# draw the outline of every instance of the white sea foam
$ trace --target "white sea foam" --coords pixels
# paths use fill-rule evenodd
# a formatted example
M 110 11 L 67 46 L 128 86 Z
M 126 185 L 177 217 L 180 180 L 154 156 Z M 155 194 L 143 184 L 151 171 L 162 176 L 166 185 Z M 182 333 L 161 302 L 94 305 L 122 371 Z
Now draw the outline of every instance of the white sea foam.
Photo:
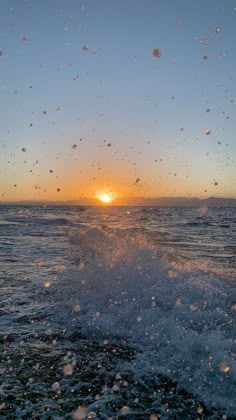
M 236 368 L 235 361 L 236 343 L 233 336 L 235 317 L 235 304 L 232 283 L 227 282 L 211 273 L 199 269 L 195 260 L 193 269 L 188 262 L 185 268 L 184 264 L 172 266 L 165 257 L 158 255 L 158 251 L 149 246 L 144 238 L 127 230 L 123 231 L 102 228 L 82 229 L 70 238 L 73 249 L 74 257 L 77 264 L 64 273 L 50 290 L 54 297 L 53 299 L 58 319 L 68 316 L 68 329 L 70 328 L 71 316 L 85 336 L 107 340 L 126 337 L 131 345 L 139 349 L 134 361 L 124 361 L 122 369 L 132 372 L 137 381 L 145 381 L 145 377 L 155 378 L 159 374 L 166 375 L 178 384 L 177 388 L 190 392 L 209 407 L 222 408 L 229 415 L 235 414 L 236 408 L 234 397 L 236 393 Z

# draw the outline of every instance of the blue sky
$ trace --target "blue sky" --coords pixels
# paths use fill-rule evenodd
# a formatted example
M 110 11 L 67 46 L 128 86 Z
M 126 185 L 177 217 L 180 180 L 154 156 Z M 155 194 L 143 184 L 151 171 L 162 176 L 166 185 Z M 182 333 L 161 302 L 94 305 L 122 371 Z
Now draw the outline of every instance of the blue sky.
M 2 0 L 1 5 L 0 55 L 1 123 L 0 146 L 0 192 L 2 200 L 21 199 L 74 199 L 85 196 L 92 196 L 103 190 L 122 196 L 195 196 L 204 197 L 212 195 L 236 197 L 236 184 L 235 163 L 236 159 L 235 128 L 235 81 L 234 70 L 236 66 L 235 42 L 236 36 L 236 1 L 184 0 L 143 0 L 103 1 L 44 0 L 40 1 Z M 153 48 L 161 49 L 161 58 L 153 58 Z M 204 134 L 204 130 L 211 130 L 209 135 Z

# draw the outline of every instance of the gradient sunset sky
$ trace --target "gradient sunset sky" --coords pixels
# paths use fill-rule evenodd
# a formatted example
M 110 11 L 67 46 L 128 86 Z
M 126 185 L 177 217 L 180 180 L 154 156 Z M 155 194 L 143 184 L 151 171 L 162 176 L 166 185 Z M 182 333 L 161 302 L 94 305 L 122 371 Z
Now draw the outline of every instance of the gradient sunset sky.
M 236 141 L 235 137 L 236 115 L 235 75 L 236 63 L 236 0 L 88 0 L 1 0 L 0 29 L 0 87 L 1 91 L 0 136 L 0 201 L 28 199 L 57 200 L 77 199 L 107 193 L 114 197 L 143 196 L 148 197 L 161 196 L 236 197 Z

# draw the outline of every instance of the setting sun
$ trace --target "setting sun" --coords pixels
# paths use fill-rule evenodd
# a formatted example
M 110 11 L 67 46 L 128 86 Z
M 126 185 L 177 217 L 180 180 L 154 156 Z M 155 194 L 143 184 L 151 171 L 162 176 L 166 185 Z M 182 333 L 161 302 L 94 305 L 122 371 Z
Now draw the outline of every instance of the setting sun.
M 107 204 L 111 202 L 112 200 L 112 199 L 111 195 L 107 194 L 108 193 L 104 193 L 102 194 L 98 197 L 101 202 L 102 200 L 102 202 Z
M 112 204 L 117 197 L 117 193 L 114 192 L 114 190 L 106 190 L 102 189 L 104 190 L 99 190 L 94 194 L 96 199 L 98 199 L 101 203 L 106 204 Z

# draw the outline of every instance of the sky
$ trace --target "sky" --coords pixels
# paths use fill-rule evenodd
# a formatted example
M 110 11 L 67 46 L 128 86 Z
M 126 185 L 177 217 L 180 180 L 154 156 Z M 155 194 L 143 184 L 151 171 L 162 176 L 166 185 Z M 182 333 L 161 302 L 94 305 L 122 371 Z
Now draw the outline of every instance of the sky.
M 46 0 L 1 0 L 0 33 L 0 200 L 75 200 L 86 197 L 99 197 L 106 195 L 114 200 L 118 197 L 196 197 L 205 198 L 211 196 L 236 198 L 236 143 L 235 139 L 236 103 L 235 87 L 236 51 L 236 0 L 230 0 Z

